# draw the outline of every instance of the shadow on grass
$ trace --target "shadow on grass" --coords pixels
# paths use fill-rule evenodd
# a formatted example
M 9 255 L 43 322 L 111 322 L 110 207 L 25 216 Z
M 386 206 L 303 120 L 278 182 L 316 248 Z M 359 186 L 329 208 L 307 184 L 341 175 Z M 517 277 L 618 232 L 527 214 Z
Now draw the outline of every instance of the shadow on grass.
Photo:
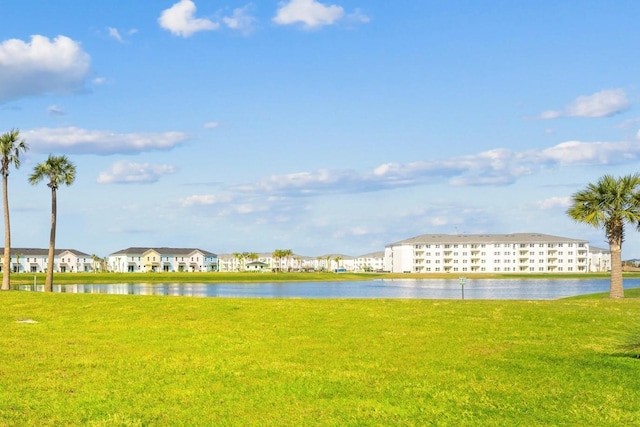
M 574 300 L 582 300 L 601 299 L 605 299 L 609 298 L 609 292 L 601 292 L 603 293 L 598 293 L 582 295 L 572 296 L 561 299 Z M 640 298 L 640 287 L 638 288 L 629 288 L 624 290 L 625 299 Z
M 640 338 L 636 338 L 634 342 L 627 344 L 623 344 L 619 346 L 620 351 L 613 354 L 614 356 L 624 358 L 631 358 L 635 359 L 640 360 Z

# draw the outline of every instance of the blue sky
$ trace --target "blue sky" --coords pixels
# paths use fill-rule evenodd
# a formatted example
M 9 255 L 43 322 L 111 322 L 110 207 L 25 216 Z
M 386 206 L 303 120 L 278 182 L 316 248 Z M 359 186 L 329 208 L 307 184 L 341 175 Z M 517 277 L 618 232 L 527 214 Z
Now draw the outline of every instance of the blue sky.
M 383 249 L 385 244 L 425 233 L 455 234 L 537 232 L 590 240 L 592 245 L 606 247 L 602 231 L 572 222 L 565 214 L 570 196 L 604 174 L 622 175 L 639 171 L 640 139 L 638 28 L 640 1 L 453 1 L 309 0 L 257 1 L 194 0 L 89 2 L 77 0 L 1 2 L 0 15 L 7 17 L 0 28 L 0 131 L 18 128 L 31 148 L 9 179 L 13 247 L 47 247 L 49 233 L 50 192 L 46 185 L 29 186 L 27 176 L 49 154 L 65 154 L 77 165 L 77 182 L 59 191 L 57 248 L 73 248 L 102 256 L 130 246 L 197 247 L 219 253 L 288 249 L 310 257 L 334 252 L 356 256 Z M 622 256 L 640 257 L 639 233 L 629 229 Z

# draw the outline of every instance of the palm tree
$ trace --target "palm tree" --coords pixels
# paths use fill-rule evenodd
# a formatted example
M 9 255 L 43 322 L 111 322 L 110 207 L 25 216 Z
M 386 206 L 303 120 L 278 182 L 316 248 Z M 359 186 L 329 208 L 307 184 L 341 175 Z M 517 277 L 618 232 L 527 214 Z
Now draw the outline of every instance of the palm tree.
M 247 260 L 251 263 L 252 262 L 254 262 L 259 259 L 259 255 L 257 253 L 253 252 L 248 252 L 245 256 Z
M 20 154 L 28 151 L 28 146 L 24 140 L 19 138 L 19 131 L 15 129 L 0 136 L 0 172 L 2 176 L 4 214 L 5 238 L 3 265 L 3 281 L 1 290 L 10 290 L 10 261 L 11 257 L 10 252 L 11 248 L 10 229 L 9 204 L 8 199 L 8 178 L 11 165 L 18 169 L 20 165 Z
M 236 260 L 236 264 L 235 271 L 240 271 L 241 262 L 242 254 L 238 252 L 234 252 L 233 255 L 233 256 Z
M 21 253 L 17 253 L 16 256 L 16 273 L 20 273 L 20 259 L 22 256 L 22 254 Z
M 44 179 L 50 180 L 47 185 L 51 190 L 52 199 L 51 212 L 51 226 L 46 278 L 45 285 L 45 292 L 51 292 L 53 284 L 53 272 L 55 245 L 57 210 L 57 190 L 61 184 L 69 186 L 74 182 L 76 174 L 76 169 L 74 164 L 70 162 L 66 156 L 59 156 L 49 155 L 46 161 L 35 166 L 33 172 L 29 178 L 29 182 L 33 185 L 35 185 Z
M 624 239 L 624 230 L 626 222 L 634 225 L 640 230 L 640 174 L 633 174 L 617 178 L 610 175 L 603 175 L 596 184 L 591 183 L 583 190 L 572 195 L 572 204 L 566 212 L 573 220 L 587 224 L 597 228 L 603 228 L 610 247 L 611 257 L 610 298 L 623 298 L 624 294 L 622 273 L 621 250 Z
M 282 250 L 282 255 L 285 259 L 286 272 L 291 270 L 290 263 L 290 259 L 293 255 L 293 253 L 291 249 L 284 249 L 286 250 Z
M 94 273 L 96 273 L 97 272 L 100 258 L 95 254 L 92 254 L 91 259 L 92 257 L 92 268 Z
M 275 260 L 275 264 L 276 272 L 280 272 L 281 268 L 282 260 L 286 253 L 286 251 L 282 249 L 277 249 L 272 253 L 272 258 Z

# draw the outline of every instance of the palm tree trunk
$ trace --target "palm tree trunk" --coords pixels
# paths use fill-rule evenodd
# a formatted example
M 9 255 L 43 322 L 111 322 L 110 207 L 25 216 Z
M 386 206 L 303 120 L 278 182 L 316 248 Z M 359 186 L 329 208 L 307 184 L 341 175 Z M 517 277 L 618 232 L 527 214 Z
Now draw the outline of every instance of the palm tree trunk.
M 57 199 L 56 190 L 52 187 L 51 225 L 50 238 L 48 254 L 47 271 L 45 285 L 45 292 L 52 292 L 53 284 L 54 255 L 55 251 L 56 222 L 57 208 Z
M 621 244 L 617 242 L 610 242 L 611 260 L 610 290 L 610 298 L 624 298 L 624 294 L 622 270 L 621 251 Z
M 8 192 L 7 188 L 8 184 L 8 179 L 6 174 L 3 174 L 2 180 L 3 190 L 4 217 L 5 233 L 4 257 L 3 260 L 3 280 L 1 290 L 10 290 L 10 273 L 11 267 L 10 263 L 11 258 L 10 251 L 11 244 L 10 237 L 9 206 L 8 201 Z

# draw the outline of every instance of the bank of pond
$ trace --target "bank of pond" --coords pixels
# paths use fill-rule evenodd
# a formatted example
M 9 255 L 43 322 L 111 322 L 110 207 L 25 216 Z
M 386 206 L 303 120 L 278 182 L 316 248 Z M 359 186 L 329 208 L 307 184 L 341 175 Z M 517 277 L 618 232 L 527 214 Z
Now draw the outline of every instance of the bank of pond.
M 375 298 L 436 299 L 487 299 L 510 300 L 546 300 L 607 292 L 610 282 L 608 278 L 566 279 L 557 278 L 547 279 L 480 279 L 459 277 L 450 279 L 384 279 L 337 281 L 294 281 L 241 283 L 237 282 L 219 283 L 196 282 L 192 283 L 92 283 L 54 284 L 53 292 L 66 293 L 177 296 L 247 298 Z M 14 285 L 14 289 L 25 291 L 43 291 L 43 286 L 35 281 L 31 284 L 22 284 Z M 625 290 L 640 287 L 640 278 L 626 278 L 624 282 Z

